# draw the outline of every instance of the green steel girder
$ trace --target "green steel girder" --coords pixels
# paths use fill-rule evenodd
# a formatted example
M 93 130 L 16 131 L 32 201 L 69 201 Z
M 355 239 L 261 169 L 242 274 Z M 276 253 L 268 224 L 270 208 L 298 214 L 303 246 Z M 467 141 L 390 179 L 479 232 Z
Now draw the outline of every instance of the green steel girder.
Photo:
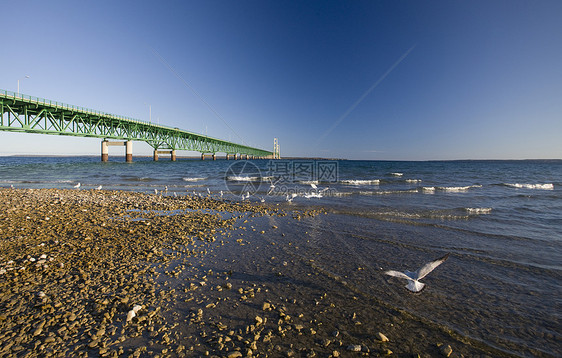
M 186 131 L 181 129 L 158 125 L 126 117 L 118 116 L 102 112 L 11 92 L 0 89 L 0 130 L 6 131 L 101 138 L 106 139 L 133 140 L 144 141 L 156 149 L 161 148 L 195 151 L 203 153 L 214 153 L 221 152 L 231 154 L 246 154 L 261 157 L 272 156 L 272 152 Z

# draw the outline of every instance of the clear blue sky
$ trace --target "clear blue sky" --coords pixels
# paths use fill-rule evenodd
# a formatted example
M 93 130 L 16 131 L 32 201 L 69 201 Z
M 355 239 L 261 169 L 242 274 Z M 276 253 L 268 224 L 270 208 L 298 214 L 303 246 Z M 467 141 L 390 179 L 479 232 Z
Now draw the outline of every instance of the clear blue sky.
M 23 93 L 141 119 L 148 120 L 150 103 L 153 121 L 263 148 L 271 150 L 274 136 L 279 138 L 282 155 L 401 160 L 562 158 L 562 1 L 330 1 L 36 1 L 20 0 L 2 4 L 2 36 L 0 88 L 15 91 L 18 78 Z M 0 132 L 0 154 L 63 153 L 100 155 L 100 140 Z M 135 141 L 134 154 L 151 154 L 149 145 Z M 220 114 L 220 119 L 204 102 Z M 197 91 L 198 97 L 185 83 Z

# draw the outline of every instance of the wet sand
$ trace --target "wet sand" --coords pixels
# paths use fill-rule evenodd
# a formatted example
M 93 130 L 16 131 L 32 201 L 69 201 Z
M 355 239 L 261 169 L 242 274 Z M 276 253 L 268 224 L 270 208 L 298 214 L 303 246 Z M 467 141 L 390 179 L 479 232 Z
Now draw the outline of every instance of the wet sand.
M 191 357 L 206 356 L 229 357 L 343 357 L 391 355 L 401 357 L 422 356 L 508 356 L 503 353 L 390 306 L 353 288 L 344 278 L 319 269 L 310 253 L 299 253 L 299 235 L 294 224 L 315 215 L 325 215 L 322 210 L 304 212 L 246 203 L 231 203 L 208 197 L 161 195 L 112 191 L 38 189 L 33 190 L 0 189 L 0 357 L 119 357 Z

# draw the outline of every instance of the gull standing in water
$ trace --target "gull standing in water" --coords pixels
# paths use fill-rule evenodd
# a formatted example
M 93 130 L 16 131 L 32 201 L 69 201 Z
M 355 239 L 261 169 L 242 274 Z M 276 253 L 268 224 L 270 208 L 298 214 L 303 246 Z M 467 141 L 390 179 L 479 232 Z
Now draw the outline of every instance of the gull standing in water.
M 81 184 L 79 183 L 73 186 L 73 187 L 77 189 L 80 188 Z
M 407 271 L 403 272 L 395 271 L 391 270 L 383 272 L 388 275 L 408 280 L 408 283 L 405 287 L 412 292 L 416 293 L 420 292 L 425 288 L 425 284 L 418 281 L 422 279 L 448 258 L 449 254 L 448 252 L 447 254 L 440 258 L 431 262 L 427 263 L 414 272 Z

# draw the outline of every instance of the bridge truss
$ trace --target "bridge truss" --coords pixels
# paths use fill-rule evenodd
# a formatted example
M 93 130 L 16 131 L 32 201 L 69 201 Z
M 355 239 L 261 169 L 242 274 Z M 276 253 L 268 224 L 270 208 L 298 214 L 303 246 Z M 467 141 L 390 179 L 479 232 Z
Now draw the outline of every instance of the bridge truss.
M 147 122 L 94 110 L 8 91 L 0 90 L 0 130 L 5 131 L 100 138 L 106 140 L 110 139 L 144 141 L 155 149 L 185 150 L 211 154 L 222 153 L 234 155 L 243 155 L 261 158 L 273 156 L 273 152 L 247 146 L 179 129 Z

